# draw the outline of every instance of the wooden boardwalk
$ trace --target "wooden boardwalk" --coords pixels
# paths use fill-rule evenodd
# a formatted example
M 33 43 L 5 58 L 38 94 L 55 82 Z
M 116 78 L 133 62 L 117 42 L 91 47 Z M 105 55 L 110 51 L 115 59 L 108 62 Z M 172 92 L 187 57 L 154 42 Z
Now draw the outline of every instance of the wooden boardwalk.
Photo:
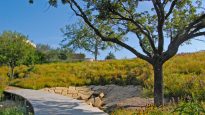
M 35 115 L 108 115 L 108 114 L 99 109 L 86 104 L 85 102 L 67 97 L 61 95 L 44 92 L 39 90 L 21 89 L 12 89 L 14 90 L 9 89 L 11 90 L 6 90 L 6 92 L 22 96 L 23 97 L 29 101 L 32 105 L 34 110 Z

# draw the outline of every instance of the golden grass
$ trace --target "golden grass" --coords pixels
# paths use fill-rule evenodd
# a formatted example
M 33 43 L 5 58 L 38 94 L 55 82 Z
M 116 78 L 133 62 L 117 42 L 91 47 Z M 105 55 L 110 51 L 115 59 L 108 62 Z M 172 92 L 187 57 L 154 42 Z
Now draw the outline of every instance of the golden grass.
M 140 85 L 144 86 L 145 90 L 147 94 L 152 94 L 153 90 L 153 70 L 151 66 L 147 63 L 139 59 L 134 59 L 130 60 L 117 60 L 94 62 L 88 62 L 66 63 L 53 63 L 47 64 L 37 65 L 28 73 L 28 67 L 24 66 L 16 67 L 15 72 L 19 78 L 11 81 L 12 85 L 25 88 L 38 89 L 46 87 L 66 86 L 75 85 L 92 85 L 90 84 L 99 85 L 110 84 L 114 83 L 120 85 L 125 85 L 129 84 Z M 165 92 L 165 96 L 170 97 L 182 97 L 193 93 L 199 96 L 200 99 L 205 100 L 205 52 L 197 52 L 199 53 L 185 54 L 176 56 L 164 64 L 164 78 Z M 6 79 L 7 73 L 7 67 L 0 67 L 0 76 Z

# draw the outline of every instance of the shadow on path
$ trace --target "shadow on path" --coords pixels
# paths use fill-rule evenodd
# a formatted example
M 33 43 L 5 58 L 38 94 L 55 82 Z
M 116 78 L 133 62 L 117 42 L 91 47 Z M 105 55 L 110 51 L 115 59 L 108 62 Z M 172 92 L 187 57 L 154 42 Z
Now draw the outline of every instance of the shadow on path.
M 32 104 L 34 111 L 35 115 L 107 115 L 106 113 L 99 109 L 88 105 L 82 101 L 77 100 L 67 97 L 61 95 L 48 93 L 36 90 L 24 89 L 19 89 L 17 90 L 7 90 L 7 92 L 20 95 L 27 99 Z

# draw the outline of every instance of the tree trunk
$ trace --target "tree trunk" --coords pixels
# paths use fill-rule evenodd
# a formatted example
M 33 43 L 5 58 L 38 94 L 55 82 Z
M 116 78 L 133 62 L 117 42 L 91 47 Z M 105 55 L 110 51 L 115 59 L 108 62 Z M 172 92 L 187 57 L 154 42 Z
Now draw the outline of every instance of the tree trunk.
M 10 76 L 12 80 L 14 77 L 14 67 L 11 67 L 11 71 Z
M 97 52 L 97 49 L 94 55 L 95 55 L 95 61 L 97 61 L 98 50 Z
M 94 54 L 95 58 L 95 61 L 97 61 L 98 51 L 98 41 L 96 40 L 95 46 L 95 50 Z
M 157 64 L 153 65 L 154 71 L 154 103 L 157 107 L 165 105 L 164 104 L 164 98 L 163 83 L 163 72 L 162 68 L 163 64 L 155 63 Z

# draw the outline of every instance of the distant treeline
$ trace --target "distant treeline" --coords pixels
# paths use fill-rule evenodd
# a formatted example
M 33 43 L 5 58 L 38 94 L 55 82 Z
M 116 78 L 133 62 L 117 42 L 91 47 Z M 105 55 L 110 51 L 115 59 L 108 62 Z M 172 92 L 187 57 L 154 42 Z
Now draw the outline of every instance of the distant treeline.
M 42 44 L 37 44 L 36 49 L 36 57 L 37 55 L 36 63 L 39 64 L 46 63 L 68 61 L 80 61 L 85 59 L 85 54 L 80 53 L 76 53 L 72 50 L 68 48 L 53 48 L 48 45 Z

